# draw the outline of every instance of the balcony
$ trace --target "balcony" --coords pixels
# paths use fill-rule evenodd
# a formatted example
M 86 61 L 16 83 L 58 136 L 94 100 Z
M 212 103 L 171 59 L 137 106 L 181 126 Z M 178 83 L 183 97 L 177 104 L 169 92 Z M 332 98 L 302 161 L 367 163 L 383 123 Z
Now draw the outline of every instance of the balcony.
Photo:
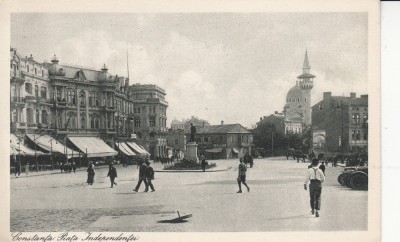
M 34 95 L 30 95 L 25 97 L 26 102 L 31 102 L 36 103 L 37 101 L 37 97 L 33 96 Z
M 101 110 L 106 111 L 115 111 L 116 107 L 111 105 L 102 105 L 101 108 Z
M 11 130 L 14 131 L 20 130 L 22 129 L 26 130 L 27 128 L 27 124 L 24 122 L 14 122 L 10 123 L 11 125 Z
M 39 126 L 35 123 L 28 123 L 27 125 L 28 129 L 37 129 L 38 127 Z
M 23 97 L 11 97 L 11 103 L 16 104 L 23 104 L 21 105 L 25 104 L 25 98 Z

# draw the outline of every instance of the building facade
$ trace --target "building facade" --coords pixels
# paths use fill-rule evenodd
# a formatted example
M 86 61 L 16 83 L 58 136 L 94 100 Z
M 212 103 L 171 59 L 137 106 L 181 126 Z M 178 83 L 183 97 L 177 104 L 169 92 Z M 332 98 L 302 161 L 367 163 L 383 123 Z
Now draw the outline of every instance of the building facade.
M 311 90 L 313 87 L 313 80 L 316 76 L 310 73 L 311 68 L 309 63 L 307 50 L 306 51 L 302 69 L 303 69 L 303 74 L 299 75 L 296 81 L 296 85 L 291 88 L 288 92 L 286 98 L 286 104 L 284 107 L 284 112 L 286 125 L 285 130 L 287 132 L 298 133 L 298 129 L 301 129 L 300 133 L 303 132 L 304 127 L 310 126 L 312 121 L 311 116 Z
M 212 125 L 201 127 L 197 127 L 197 132 L 195 138 L 198 145 L 198 155 L 204 155 L 208 159 L 232 159 L 242 157 L 247 153 L 251 154 L 251 149 L 253 145 L 253 137 L 252 133 L 239 124 L 225 124 L 224 125 L 222 121 L 221 125 Z M 190 139 L 190 131 L 186 131 L 186 139 Z
M 167 155 L 167 143 L 166 136 L 168 131 L 166 126 L 167 120 L 166 111 L 169 103 L 165 99 L 165 90 L 155 85 L 148 85 L 134 84 L 129 87 L 129 99 L 134 103 L 133 110 L 133 118 L 134 132 L 138 140 L 150 153 L 153 158 L 157 156 L 161 157 Z
M 59 141 L 66 143 L 66 137 L 97 137 L 115 149 L 115 144 L 122 140 L 128 140 L 143 144 L 146 148 L 157 147 L 152 155 L 160 154 L 166 144 L 165 138 L 166 126 L 166 109 L 168 105 L 164 98 L 165 94 L 164 90 L 154 85 L 143 85 L 137 84 L 129 87 L 129 79 L 121 76 L 110 74 L 105 64 L 98 70 L 76 66 L 61 64 L 57 56 L 53 56 L 51 62 L 40 63 L 34 60 L 32 56 L 23 58 L 15 48 L 10 48 L 10 108 L 10 132 L 21 138 L 28 134 L 50 135 Z M 138 117 L 140 121 L 135 123 Z
M 313 142 L 313 148 L 318 151 L 333 152 L 339 153 L 343 152 L 344 154 L 358 152 L 368 152 L 368 95 L 361 95 L 360 97 L 356 97 L 356 93 L 350 93 L 350 97 L 332 96 L 330 91 L 323 94 L 323 99 L 312 107 L 312 120 Z

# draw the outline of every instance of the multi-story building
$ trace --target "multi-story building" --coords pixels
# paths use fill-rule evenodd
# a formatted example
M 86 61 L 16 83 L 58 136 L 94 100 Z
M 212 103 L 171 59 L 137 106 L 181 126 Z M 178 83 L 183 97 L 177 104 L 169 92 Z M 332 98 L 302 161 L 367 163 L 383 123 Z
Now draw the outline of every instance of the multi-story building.
M 11 132 L 20 137 L 27 137 L 38 146 L 56 150 L 59 144 L 67 145 L 77 152 L 87 153 L 82 144 L 87 145 L 92 142 L 93 149 L 113 147 L 121 141 L 134 141 L 145 144 L 149 147 L 161 147 L 154 150 L 154 155 L 158 154 L 165 150 L 166 114 L 167 103 L 164 98 L 165 91 L 154 85 L 134 85 L 129 88 L 129 79 L 109 73 L 105 64 L 98 70 L 76 66 L 61 64 L 55 54 L 50 63 L 37 63 L 32 56 L 23 58 L 17 53 L 16 49 L 11 48 L 10 57 L 11 112 L 10 116 Z M 99 157 L 116 155 L 115 151 L 109 150 L 108 153 L 97 152 Z M 69 149 L 59 147 L 61 154 L 63 149 L 66 156 Z M 51 143 L 43 145 L 44 140 L 42 136 Z M 139 116 L 144 120 L 136 122 Z M 97 154 L 91 153 L 92 158 Z M 89 140 L 90 137 L 97 138 Z M 106 142 L 109 146 L 104 146 Z
M 313 141 L 313 148 L 316 150 L 321 150 L 327 152 L 341 152 L 345 153 L 362 152 L 368 152 L 368 95 L 362 95 L 357 98 L 355 93 L 350 93 L 350 97 L 332 96 L 330 91 L 323 93 L 323 99 L 312 107 L 312 119 Z
M 238 124 L 224 124 L 222 120 L 221 125 L 212 125 L 201 127 L 197 127 L 197 132 L 195 138 L 195 140 L 198 145 L 198 154 L 203 155 L 208 159 L 230 159 L 234 158 L 243 157 L 247 153 L 251 154 L 251 148 L 253 145 L 253 135 L 246 129 L 242 125 Z M 189 139 L 190 137 L 190 131 L 186 131 L 186 138 Z
M 132 119 L 133 117 L 134 132 L 137 136 L 138 142 L 148 150 L 149 150 L 152 157 L 158 156 L 161 157 L 167 155 L 167 148 L 166 150 L 167 143 L 166 139 L 167 129 L 166 125 L 167 119 L 166 111 L 169 103 L 165 99 L 165 90 L 155 85 L 148 85 L 134 84 L 129 87 L 128 95 L 130 100 L 134 103 Z

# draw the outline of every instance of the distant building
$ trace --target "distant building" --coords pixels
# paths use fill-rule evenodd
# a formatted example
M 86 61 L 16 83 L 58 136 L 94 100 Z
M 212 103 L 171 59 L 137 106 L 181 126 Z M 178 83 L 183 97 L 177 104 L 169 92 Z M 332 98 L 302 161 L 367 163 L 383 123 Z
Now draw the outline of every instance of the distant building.
M 128 95 L 130 100 L 134 102 L 133 113 L 134 131 L 137 136 L 138 142 L 142 144 L 149 151 L 153 158 L 156 156 L 167 156 L 167 141 L 166 139 L 167 129 L 166 125 L 167 119 L 166 111 L 169 103 L 165 99 L 165 90 L 155 85 L 148 85 L 134 84 L 129 87 Z
M 307 51 L 306 51 L 304 60 L 303 65 L 303 74 L 297 77 L 296 85 L 291 88 L 288 92 L 286 98 L 286 104 L 284 108 L 285 121 L 292 123 L 296 122 L 296 123 L 300 122 L 307 126 L 311 125 L 311 90 L 313 87 L 313 80 L 316 76 L 310 73 L 311 68 L 309 63 Z
M 186 150 L 186 144 L 187 142 L 185 133 L 184 129 L 179 129 L 175 130 L 173 129 L 169 129 L 167 134 L 166 137 L 167 141 L 167 145 L 168 149 L 170 149 L 173 155 L 179 155 L 179 157 L 183 158 L 183 155 Z
M 356 93 L 350 93 L 350 97 L 332 96 L 330 91 L 323 93 L 323 99 L 312 107 L 312 120 L 313 142 L 313 148 L 316 150 L 320 150 L 328 152 L 336 152 L 340 153 L 342 151 L 345 153 L 364 152 L 368 152 L 368 95 L 361 95 L 361 97 L 356 98 Z
M 239 124 L 225 124 L 221 121 L 221 125 L 212 125 L 201 127 L 197 127 L 196 140 L 197 145 L 198 143 L 198 151 L 199 155 L 204 155 L 208 159 L 230 159 L 234 158 L 243 157 L 247 153 L 251 153 L 251 148 L 253 145 L 253 135 L 245 128 Z M 186 138 L 189 139 L 190 137 L 190 131 L 186 131 Z
M 208 126 L 211 124 L 207 121 L 202 119 L 200 119 L 194 116 L 190 117 L 192 118 L 183 121 L 184 125 L 184 129 L 186 130 L 190 130 L 191 124 L 191 123 L 197 128 Z
M 175 119 L 171 122 L 171 129 L 174 130 L 184 130 L 185 128 L 185 122 L 183 121 L 179 121 Z

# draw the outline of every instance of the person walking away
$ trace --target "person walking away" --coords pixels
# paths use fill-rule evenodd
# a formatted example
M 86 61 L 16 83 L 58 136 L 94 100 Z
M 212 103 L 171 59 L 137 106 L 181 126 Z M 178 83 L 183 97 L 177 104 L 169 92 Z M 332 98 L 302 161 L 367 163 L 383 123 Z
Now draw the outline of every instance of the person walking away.
M 319 163 L 318 159 L 313 159 L 312 162 L 312 167 L 307 170 L 307 173 L 304 184 L 304 189 L 307 190 L 307 184 L 310 183 L 309 188 L 310 200 L 311 212 L 313 215 L 315 211 L 315 217 L 319 217 L 319 212 L 321 205 L 321 200 L 322 184 L 325 180 L 325 177 L 321 169 L 318 168 L 318 163 Z
M 254 164 L 254 161 L 252 155 L 249 154 L 249 156 L 250 168 L 252 168 Z
M 108 177 L 110 177 L 111 187 L 109 188 L 113 188 L 114 183 L 116 185 L 118 184 L 115 182 L 115 178 L 117 178 L 117 173 L 116 169 L 113 164 L 112 162 L 109 166 L 109 170 L 107 176 Z
M 133 191 L 138 192 L 138 188 L 139 189 L 142 182 L 144 182 L 146 189 L 148 186 L 147 179 L 146 174 L 147 176 L 147 165 L 143 162 L 142 162 L 139 168 L 139 179 L 137 184 L 135 188 L 134 190 L 133 188 Z
M 87 184 L 92 185 L 93 185 L 94 181 L 94 178 L 95 174 L 93 162 L 90 161 L 87 169 L 88 176 L 87 179 Z
M 205 171 L 206 165 L 206 161 L 204 156 L 201 156 L 202 161 L 201 159 L 201 166 L 204 173 Z
M 152 167 L 151 168 L 150 163 L 147 159 L 145 163 L 147 167 L 146 177 L 147 181 L 147 185 L 145 191 L 145 192 L 149 192 L 148 191 L 149 186 L 151 188 L 151 192 L 154 192 L 155 190 L 154 185 L 153 187 L 152 181 L 154 178 L 154 171 Z
M 76 164 L 73 160 L 72 164 L 72 168 L 74 173 L 76 172 Z
M 240 162 L 238 169 L 238 176 L 237 180 L 239 188 L 239 191 L 236 193 L 242 193 L 241 184 L 242 182 L 245 185 L 249 193 L 250 191 L 250 189 L 246 183 L 246 175 L 247 167 L 243 162 L 243 157 L 242 159 L 241 157 Z

